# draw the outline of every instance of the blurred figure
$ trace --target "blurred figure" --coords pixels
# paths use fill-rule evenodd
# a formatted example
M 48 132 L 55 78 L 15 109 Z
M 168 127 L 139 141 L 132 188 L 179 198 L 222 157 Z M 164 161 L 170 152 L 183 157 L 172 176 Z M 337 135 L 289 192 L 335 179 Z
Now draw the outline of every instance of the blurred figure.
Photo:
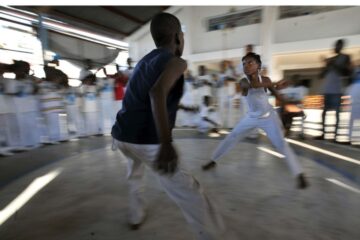
M 99 125 L 100 133 L 105 134 L 110 134 L 111 132 L 112 125 L 115 120 L 115 115 L 114 104 L 115 106 L 114 97 L 114 78 L 110 77 L 107 73 L 105 68 L 102 68 L 106 77 L 104 78 L 97 78 L 96 81 L 99 94 L 98 100 L 98 104 L 99 112 L 98 110 Z
M 35 93 L 34 79 L 29 75 L 30 67 L 29 63 L 22 61 L 14 61 L 9 70 L 15 74 L 15 79 L 4 79 L 4 89 L 7 96 L 8 111 L 7 118 L 8 124 L 7 131 L 7 138 L 9 147 L 14 147 L 18 150 L 26 150 L 40 146 L 40 133 L 38 121 L 39 112 L 37 100 L 34 95 Z
M 349 135 L 350 143 L 359 143 L 360 141 L 360 89 L 360 67 L 357 67 L 353 83 L 350 87 L 349 94 L 351 98 L 351 114 L 349 124 Z
M 64 89 L 67 85 L 68 76 L 60 70 L 59 70 L 52 67 L 44 66 L 45 77 L 44 81 L 40 85 L 40 97 L 41 109 L 44 117 L 45 131 L 45 138 L 44 142 L 50 144 L 57 144 L 61 141 L 68 140 L 67 131 L 67 126 L 65 131 L 63 124 L 64 120 L 62 115 L 65 113 L 65 108 Z
M 128 181 L 130 189 L 130 225 L 132 229 L 138 229 L 145 219 L 146 213 L 143 196 L 143 179 L 146 164 L 154 170 L 164 189 L 169 196 L 181 209 L 187 221 L 199 240 L 227 239 L 227 231 L 224 225 L 221 215 L 217 212 L 217 208 L 209 199 L 197 180 L 178 166 L 178 154 L 173 145 L 171 131 L 174 125 L 179 102 L 183 92 L 183 74 L 187 66 L 186 61 L 181 58 L 184 46 L 184 38 L 179 20 L 173 15 L 168 13 L 159 13 L 152 19 L 150 27 L 152 36 L 157 47 L 141 59 L 134 71 L 129 82 L 122 110 L 118 113 L 116 122 L 113 127 L 112 134 L 118 147 L 128 159 Z
M 125 69 L 124 74 L 127 76 L 128 80 L 131 76 L 134 70 L 134 67 L 132 65 L 133 61 L 132 58 L 128 57 L 130 58 L 127 58 L 127 62 L 128 66 L 126 70 Z M 121 69 L 118 69 L 118 73 L 120 70 Z
M 197 80 L 199 84 L 200 96 L 199 94 L 198 104 L 201 104 L 202 98 L 205 96 L 211 96 L 212 92 L 211 87 L 212 89 L 212 85 L 211 76 L 208 74 L 206 66 L 202 65 L 201 64 L 198 68 L 198 75 Z
M 188 127 L 195 127 L 197 123 L 197 114 L 199 105 L 195 102 L 195 98 L 194 94 L 195 94 L 194 88 L 195 80 L 193 76 L 192 75 L 190 70 L 187 70 L 184 75 L 184 93 L 180 101 L 179 109 L 177 117 L 177 126 Z
M 82 137 L 85 135 L 85 131 L 83 118 L 81 114 L 80 108 L 81 96 L 77 88 L 69 87 L 65 89 L 64 96 L 66 104 L 67 119 L 68 125 L 68 130 L 71 137 Z
M 125 93 L 125 89 L 129 78 L 128 75 L 124 74 L 120 69 L 118 65 L 116 65 L 116 68 L 117 72 L 113 75 L 108 75 L 108 76 L 113 78 L 114 80 L 114 96 L 115 100 L 114 109 L 114 120 L 116 117 L 116 113 L 120 110 L 122 109 L 122 104 Z
M 234 67 L 231 61 L 225 61 L 225 77 L 223 93 L 224 94 L 223 99 L 223 103 L 224 107 L 223 108 L 222 121 L 222 125 L 226 128 L 232 128 L 235 126 L 237 119 L 238 121 L 237 116 L 233 115 L 235 114 L 234 103 L 236 99 L 237 95 L 236 86 L 237 85 L 236 78 L 236 74 L 234 68 Z
M 224 125 L 226 117 L 224 116 L 227 111 L 226 106 L 227 108 L 226 100 L 227 100 L 225 92 L 225 82 L 227 79 L 226 68 L 226 64 L 225 60 L 219 63 L 220 65 L 220 71 L 218 74 L 218 84 L 216 85 L 217 89 L 217 94 L 216 99 L 217 97 L 217 103 L 219 111 L 221 118 L 221 122 L 224 127 Z
M 218 91 L 221 86 L 221 84 L 220 79 L 218 74 L 214 73 L 212 74 L 211 75 L 211 80 L 212 84 L 211 89 L 211 95 L 215 103 L 218 103 Z
M 237 125 L 233 130 L 219 145 L 214 152 L 209 162 L 203 166 L 203 170 L 208 170 L 215 167 L 222 156 L 226 154 L 242 140 L 244 139 L 249 131 L 255 128 L 260 128 L 264 130 L 267 136 L 277 150 L 284 155 L 290 170 L 296 180 L 297 187 L 301 189 L 307 188 L 308 184 L 303 173 L 303 171 L 293 151 L 283 137 L 281 126 L 278 115 L 268 101 L 268 96 L 265 89 L 269 89 L 279 100 L 283 100 L 276 90 L 276 84 L 272 83 L 268 77 L 263 77 L 260 75 L 261 65 L 261 61 L 260 56 L 254 53 L 249 53 L 242 59 L 244 66 L 244 73 L 246 74 L 246 78 L 241 81 L 241 86 L 243 90 L 243 94 L 247 99 L 249 110 L 247 114 Z
M 0 156 L 9 156 L 13 155 L 11 152 L 12 149 L 9 147 L 8 138 L 8 129 L 9 127 L 8 116 L 10 112 L 8 101 L 8 97 L 5 93 L 5 80 L 3 76 L 4 73 L 12 71 L 10 69 L 10 65 L 8 64 L 4 64 L 0 63 Z
M 326 113 L 333 110 L 336 112 L 335 137 L 335 142 L 339 123 L 339 117 L 341 105 L 341 99 L 344 88 L 346 84 L 344 79 L 349 77 L 351 73 L 351 60 L 349 55 L 342 53 L 343 48 L 345 43 L 343 39 L 338 39 L 335 44 L 334 51 L 336 55 L 334 57 L 324 60 L 326 61 L 326 65 L 321 75 L 324 79 L 323 87 L 324 101 L 324 107 L 322 115 L 322 135 L 315 139 L 324 139 L 326 127 Z
M 285 132 L 285 137 L 290 136 L 290 131 L 294 117 L 301 117 L 301 137 L 304 138 L 303 131 L 303 121 L 305 117 L 302 104 L 303 100 L 308 93 L 308 89 L 301 83 L 300 75 L 297 74 L 292 76 L 288 83 L 288 87 L 279 91 L 285 101 L 285 102 L 281 108 L 281 118 L 284 126 Z
M 80 78 L 83 84 L 82 86 L 83 90 L 83 104 L 82 111 L 84 116 L 85 130 L 86 136 L 96 135 L 101 134 L 101 130 L 99 127 L 99 122 L 97 98 L 96 76 L 90 71 L 82 71 Z
M 204 133 L 208 133 L 209 131 L 218 135 L 215 136 L 220 136 L 218 133 L 218 129 L 220 125 L 217 114 L 215 109 L 212 105 L 212 100 L 210 96 L 204 96 L 203 99 L 203 104 L 201 105 L 200 112 L 200 120 L 198 126 L 198 128 L 199 132 Z

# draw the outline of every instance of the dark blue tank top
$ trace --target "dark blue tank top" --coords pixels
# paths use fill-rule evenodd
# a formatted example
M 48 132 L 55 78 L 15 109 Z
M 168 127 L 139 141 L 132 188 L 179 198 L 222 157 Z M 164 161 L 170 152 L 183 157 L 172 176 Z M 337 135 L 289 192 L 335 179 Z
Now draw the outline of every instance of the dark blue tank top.
M 137 144 L 158 144 L 160 143 L 155 124 L 154 118 L 152 113 L 150 97 L 149 93 L 151 89 L 169 61 L 174 56 L 168 49 L 154 49 L 138 62 L 128 83 L 123 103 L 122 108 L 117 114 L 116 121 L 112 129 L 112 136 L 116 139 L 120 141 Z M 169 116 L 169 121 L 171 129 L 174 127 L 179 102 L 183 92 L 184 79 L 182 75 L 168 94 L 167 101 L 167 109 Z

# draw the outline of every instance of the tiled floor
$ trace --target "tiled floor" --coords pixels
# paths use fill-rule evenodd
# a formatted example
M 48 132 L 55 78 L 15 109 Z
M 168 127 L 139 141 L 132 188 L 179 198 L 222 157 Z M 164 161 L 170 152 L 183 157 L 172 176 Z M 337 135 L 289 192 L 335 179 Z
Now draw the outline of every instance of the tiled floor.
M 309 189 L 298 190 L 284 160 L 257 148 L 261 146 L 273 150 L 266 140 L 248 141 L 240 144 L 224 157 L 216 169 L 204 173 L 200 166 L 205 163 L 220 140 L 216 138 L 211 139 L 191 131 L 177 131 L 175 140 L 183 166 L 193 173 L 219 207 L 224 215 L 228 226 L 237 235 L 237 239 L 316 240 L 351 240 L 360 239 L 360 184 L 346 174 L 358 176 L 360 165 L 332 157 L 293 145 L 305 170 L 311 185 Z M 157 240 L 180 240 L 194 239 L 180 211 L 161 189 L 153 173 L 148 171 L 146 177 L 147 188 L 145 196 L 148 202 L 148 219 L 139 231 L 130 231 L 126 225 L 127 205 L 126 160 L 122 158 L 120 153 L 111 151 L 111 138 L 105 137 L 89 139 L 42 148 L 30 153 L 21 153 L 9 158 L 0 158 L 2 180 L 7 182 L 0 189 L 0 209 L 4 209 L 37 178 L 54 171 L 58 171 L 54 178 L 0 226 L 0 240 L 20 240 L 25 239 L 48 240 L 116 239 Z M 356 150 L 337 149 L 325 145 L 320 147 L 359 160 Z M 10 179 L 16 172 L 16 161 L 22 169 L 16 178 Z M 35 161 L 38 165 L 26 168 Z M 13 173 L 4 176 L 7 169 Z

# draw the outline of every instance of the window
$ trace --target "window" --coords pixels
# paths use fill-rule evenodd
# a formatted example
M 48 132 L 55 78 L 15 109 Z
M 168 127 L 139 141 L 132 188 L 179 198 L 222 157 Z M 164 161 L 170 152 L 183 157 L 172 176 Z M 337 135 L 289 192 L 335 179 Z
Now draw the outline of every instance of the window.
M 347 8 L 350 6 L 280 6 L 280 19 L 290 18 L 295 17 L 321 13 Z
M 208 31 L 212 31 L 219 30 L 227 28 L 231 28 L 236 27 L 248 25 L 260 23 L 261 21 L 261 9 L 255 9 L 250 11 L 238 12 L 231 13 L 224 15 L 218 16 L 208 19 Z

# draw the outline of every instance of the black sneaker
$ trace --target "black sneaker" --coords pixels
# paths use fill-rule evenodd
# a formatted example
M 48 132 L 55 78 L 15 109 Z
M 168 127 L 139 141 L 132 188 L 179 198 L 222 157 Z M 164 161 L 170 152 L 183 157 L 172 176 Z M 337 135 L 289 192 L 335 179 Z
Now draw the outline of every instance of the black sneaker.
M 202 166 L 202 168 L 204 171 L 209 170 L 215 167 L 216 167 L 216 162 L 212 161 L 210 161 L 210 162 Z
M 137 224 L 133 224 L 129 223 L 129 227 L 131 231 L 132 230 L 135 231 L 139 229 L 142 224 L 142 223 Z
M 304 189 L 308 187 L 309 185 L 309 184 L 305 177 L 303 173 L 302 173 L 298 175 L 297 178 L 297 188 L 302 189 Z
M 143 224 L 145 221 L 147 217 L 147 215 L 146 213 L 140 222 L 136 224 L 132 223 L 129 222 L 128 225 L 130 229 L 131 230 L 135 231 L 139 229 Z

